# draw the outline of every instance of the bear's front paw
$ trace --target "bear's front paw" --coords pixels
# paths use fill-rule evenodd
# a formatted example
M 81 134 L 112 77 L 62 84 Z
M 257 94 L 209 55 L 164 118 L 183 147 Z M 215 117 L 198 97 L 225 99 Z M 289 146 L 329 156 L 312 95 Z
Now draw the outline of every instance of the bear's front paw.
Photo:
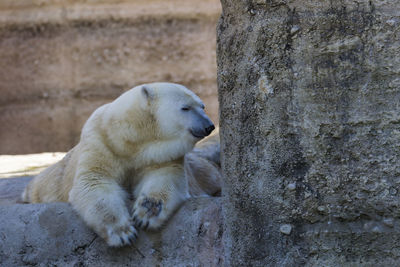
M 164 220 L 163 211 L 163 205 L 164 205 L 162 200 L 144 196 L 137 199 L 134 205 L 133 212 L 133 221 L 136 227 L 146 230 L 147 228 L 151 229 L 155 229 L 159 228 L 162 224 Z
M 106 241 L 109 246 L 118 247 L 127 245 L 131 245 L 136 241 L 137 237 L 137 232 L 134 226 L 130 225 L 124 225 L 126 226 L 112 227 L 107 227 L 107 236 Z

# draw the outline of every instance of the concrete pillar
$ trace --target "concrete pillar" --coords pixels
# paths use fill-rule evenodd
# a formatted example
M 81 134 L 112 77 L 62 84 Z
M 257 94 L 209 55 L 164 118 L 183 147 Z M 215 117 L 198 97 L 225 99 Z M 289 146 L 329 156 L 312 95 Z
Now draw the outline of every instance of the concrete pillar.
M 376 1 L 319 1 L 313 0 L 287 1 L 263 0 L 241 1 L 222 0 L 223 13 L 218 25 L 217 52 L 222 152 L 222 163 L 224 171 L 224 203 L 226 263 L 231 266 L 349 266 L 368 265 L 393 266 L 400 261 L 400 198 L 400 6 L 396 0 Z

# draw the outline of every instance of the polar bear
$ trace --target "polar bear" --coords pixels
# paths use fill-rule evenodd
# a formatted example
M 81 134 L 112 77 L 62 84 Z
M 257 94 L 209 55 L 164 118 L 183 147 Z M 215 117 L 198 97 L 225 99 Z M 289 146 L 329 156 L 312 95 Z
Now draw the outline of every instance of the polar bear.
M 173 212 L 188 196 L 188 183 L 184 175 L 183 161 L 184 155 L 194 147 L 195 143 L 212 132 L 215 127 L 204 111 L 204 105 L 198 96 L 182 85 L 167 83 L 153 83 L 138 86 L 124 93 L 114 101 L 99 108 L 92 114 L 83 127 L 79 143 L 59 162 L 49 167 L 33 179 L 22 194 L 22 201 L 31 203 L 60 201 L 69 202 L 88 225 L 111 246 L 119 246 L 131 244 L 137 239 L 137 229 L 158 229 Z M 130 208 L 128 199 L 131 194 L 135 200 Z

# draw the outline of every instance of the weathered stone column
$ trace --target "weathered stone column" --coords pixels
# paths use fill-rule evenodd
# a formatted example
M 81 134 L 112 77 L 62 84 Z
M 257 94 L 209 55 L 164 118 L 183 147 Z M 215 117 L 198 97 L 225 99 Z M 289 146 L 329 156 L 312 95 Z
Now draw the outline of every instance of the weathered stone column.
M 226 264 L 233 266 L 294 266 L 298 265 L 319 266 L 351 266 L 375 264 L 382 266 L 395 266 L 400 260 L 400 15 L 400 6 L 397 0 L 374 1 L 258 0 L 248 1 L 222 0 L 223 13 L 218 26 L 218 78 L 222 140 L 225 203 L 224 207 Z

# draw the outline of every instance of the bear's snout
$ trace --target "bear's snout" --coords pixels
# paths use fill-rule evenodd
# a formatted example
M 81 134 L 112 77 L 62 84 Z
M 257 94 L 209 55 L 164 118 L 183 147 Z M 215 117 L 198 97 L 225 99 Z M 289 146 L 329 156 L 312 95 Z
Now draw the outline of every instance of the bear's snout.
M 213 124 L 205 128 L 206 136 L 210 135 L 211 133 L 215 128 L 215 127 Z
M 204 127 L 194 128 L 192 128 L 189 130 L 192 135 L 197 138 L 201 139 L 211 134 L 211 133 L 215 128 L 215 127 L 212 123 L 210 126 L 210 124 Z

